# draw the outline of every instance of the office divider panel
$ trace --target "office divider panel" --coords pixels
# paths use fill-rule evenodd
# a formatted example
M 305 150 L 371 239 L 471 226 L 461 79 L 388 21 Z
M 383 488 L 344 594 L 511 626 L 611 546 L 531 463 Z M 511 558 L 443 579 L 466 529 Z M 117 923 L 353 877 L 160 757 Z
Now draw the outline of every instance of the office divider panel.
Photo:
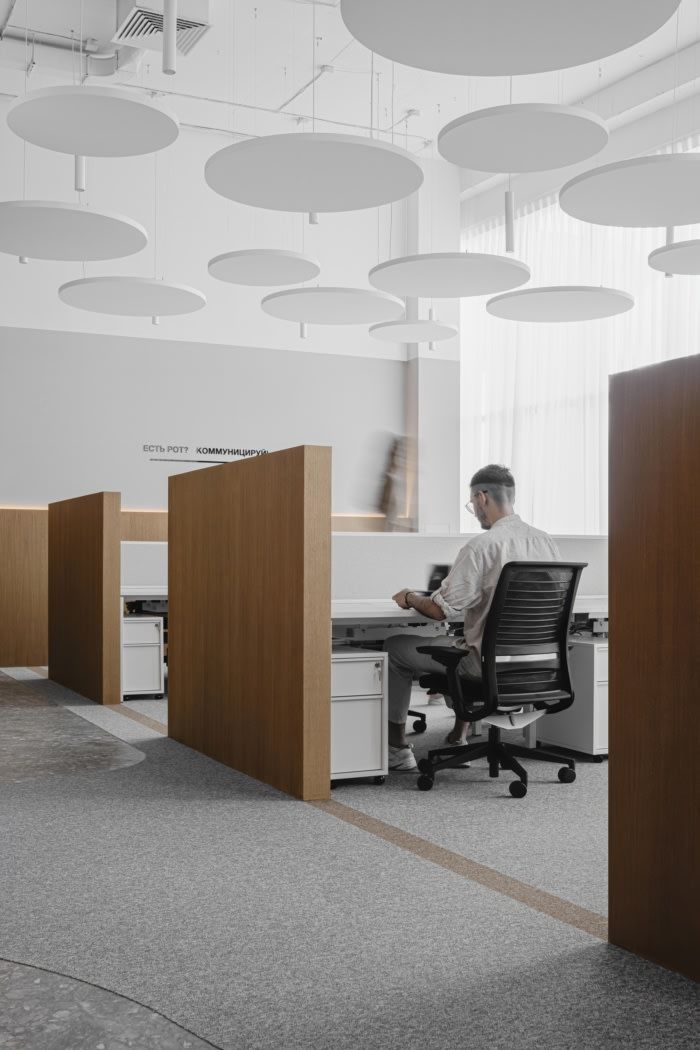
M 120 703 L 120 494 L 104 492 L 49 504 L 49 678 L 88 698 L 104 704 Z
M 609 701 L 610 723 L 610 941 L 691 978 L 700 979 L 700 839 L 697 832 L 700 809 L 700 653 L 700 545 L 697 538 L 700 513 L 700 356 L 691 356 L 611 377 L 610 455 L 610 636 Z
M 329 798 L 330 772 L 330 448 L 303 446 L 247 460 L 173 476 L 169 481 L 169 736 L 217 760 L 302 799 Z
M 154 541 L 166 542 L 168 537 L 167 511 L 155 511 L 121 510 L 121 539 L 127 541 Z
M 0 666 L 44 665 L 47 661 L 48 645 L 48 511 L 44 509 L 24 508 L 0 508 Z

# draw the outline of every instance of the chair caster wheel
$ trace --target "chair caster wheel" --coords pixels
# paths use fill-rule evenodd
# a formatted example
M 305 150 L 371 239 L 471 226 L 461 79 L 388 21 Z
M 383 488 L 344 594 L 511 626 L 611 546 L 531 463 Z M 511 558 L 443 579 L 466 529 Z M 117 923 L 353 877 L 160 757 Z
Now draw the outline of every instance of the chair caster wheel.
M 420 771 L 420 772 L 424 773 L 434 779 L 434 776 L 432 766 L 430 760 L 426 758 L 422 758 L 418 760 L 417 767 Z
M 383 785 L 386 781 L 386 776 L 382 775 L 378 775 L 373 778 L 373 783 L 376 785 Z
M 413 731 L 418 734 L 426 732 L 427 727 L 427 723 L 423 720 L 417 720 L 413 722 Z
M 576 771 L 568 767 L 561 767 L 558 772 L 558 779 L 563 783 L 573 783 L 576 779 Z
M 428 791 L 432 789 L 434 784 L 434 780 L 433 777 L 423 773 L 418 777 L 417 784 L 419 790 L 424 791 Z
M 520 780 L 510 782 L 509 787 L 509 793 L 515 798 L 522 798 L 526 796 L 527 792 L 527 786 Z

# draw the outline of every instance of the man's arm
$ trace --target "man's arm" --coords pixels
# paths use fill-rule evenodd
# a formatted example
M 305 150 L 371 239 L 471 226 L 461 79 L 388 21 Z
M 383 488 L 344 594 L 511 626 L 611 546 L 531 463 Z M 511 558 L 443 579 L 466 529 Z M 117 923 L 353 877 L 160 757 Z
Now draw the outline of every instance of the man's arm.
M 443 611 L 437 603 L 433 601 L 431 597 L 421 595 L 410 589 L 403 589 L 393 596 L 393 600 L 403 609 L 414 609 L 422 615 L 435 620 L 441 621 L 445 619 L 445 615 Z

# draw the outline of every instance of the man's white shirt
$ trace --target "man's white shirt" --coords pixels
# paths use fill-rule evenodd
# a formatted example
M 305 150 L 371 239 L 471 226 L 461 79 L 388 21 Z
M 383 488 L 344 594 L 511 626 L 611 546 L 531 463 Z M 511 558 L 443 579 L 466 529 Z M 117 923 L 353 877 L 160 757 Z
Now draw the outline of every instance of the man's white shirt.
M 494 592 L 503 566 L 510 561 L 560 561 L 560 553 L 555 543 L 546 533 L 523 522 L 518 515 L 512 514 L 498 520 L 487 530 L 469 540 L 460 551 L 450 572 L 441 585 L 430 597 L 442 610 L 448 620 L 455 621 L 464 618 L 464 637 L 455 639 L 455 645 L 474 651 L 470 663 L 476 672 L 485 622 Z

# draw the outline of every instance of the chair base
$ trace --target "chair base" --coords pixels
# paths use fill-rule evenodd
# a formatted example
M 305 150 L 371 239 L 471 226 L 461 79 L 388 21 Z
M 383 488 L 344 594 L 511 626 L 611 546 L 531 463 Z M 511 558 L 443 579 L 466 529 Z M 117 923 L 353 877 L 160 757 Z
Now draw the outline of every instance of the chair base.
M 423 733 L 427 730 L 427 721 L 425 713 L 409 709 L 407 714 L 415 719 L 413 723 L 413 731 L 418 734 Z
M 544 749 L 531 749 L 519 745 L 503 743 L 500 738 L 500 728 L 489 725 L 488 742 L 446 747 L 431 750 L 427 757 L 418 762 L 419 771 L 418 786 L 420 790 L 431 790 L 437 772 L 442 769 L 459 767 L 469 760 L 487 757 L 490 778 L 498 778 L 501 770 L 510 770 L 519 778 L 508 786 L 513 797 L 523 797 L 527 792 L 528 774 L 525 768 L 518 762 L 518 758 L 534 758 L 538 760 L 558 763 L 561 767 L 558 774 L 560 782 L 572 783 L 575 778 L 575 761 Z

